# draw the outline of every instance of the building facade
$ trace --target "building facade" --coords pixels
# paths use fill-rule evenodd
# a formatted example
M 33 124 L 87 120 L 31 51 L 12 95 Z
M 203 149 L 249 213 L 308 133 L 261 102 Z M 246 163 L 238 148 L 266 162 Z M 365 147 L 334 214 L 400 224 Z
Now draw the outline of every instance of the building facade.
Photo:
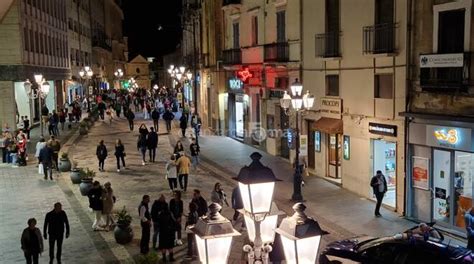
M 70 71 L 68 41 L 68 19 L 66 1 L 54 0 L 43 1 L 16 0 L 12 1 L 2 1 L 0 15 L 0 92 L 2 96 L 0 100 L 0 118 L 2 123 L 6 123 L 15 128 L 20 116 L 27 116 L 34 122 L 38 122 L 40 118 L 40 110 L 39 99 L 32 99 L 27 95 L 23 84 L 27 78 L 33 81 L 34 74 L 41 73 L 50 85 L 50 91 L 43 101 L 51 111 L 62 105 L 66 79 L 70 79 Z
M 410 63 L 411 67 L 408 73 L 409 81 L 409 101 L 406 111 L 400 115 L 406 116 L 407 128 L 407 196 L 407 216 L 426 222 L 434 222 L 454 232 L 465 233 L 464 212 L 472 206 L 474 179 L 474 153 L 472 133 L 474 126 L 474 88 L 470 77 L 473 72 L 470 52 L 474 47 L 473 35 L 472 0 L 446 1 L 432 0 L 430 1 L 411 1 L 412 27 L 409 37 Z
M 151 87 L 150 71 L 149 68 L 150 62 L 144 57 L 140 55 L 138 55 L 126 64 L 125 72 L 126 76 L 126 79 L 134 78 L 134 79 L 140 88 L 150 89 Z

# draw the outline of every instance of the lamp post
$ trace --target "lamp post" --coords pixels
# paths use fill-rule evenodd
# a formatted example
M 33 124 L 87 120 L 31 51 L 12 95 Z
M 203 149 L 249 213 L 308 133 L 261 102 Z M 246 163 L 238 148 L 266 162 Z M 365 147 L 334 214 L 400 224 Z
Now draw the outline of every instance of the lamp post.
M 117 69 L 114 73 L 115 77 L 118 79 L 119 85 L 119 89 L 121 89 L 121 81 L 124 74 L 122 70 L 123 69 L 118 68 L 120 69 Z
M 196 243 L 201 263 L 210 264 L 215 264 L 226 263 L 229 256 L 233 236 L 241 235 L 233 227 L 231 222 L 220 214 L 221 206 L 216 203 L 212 203 L 209 207 L 210 212 L 208 216 L 199 218 L 196 224 L 189 229 L 195 234 Z
M 184 84 L 187 79 L 191 83 L 193 79 L 193 75 L 192 73 L 189 69 L 187 70 L 186 71 L 186 67 L 182 66 L 176 67 L 174 65 L 170 65 L 168 69 L 168 74 L 169 72 L 171 79 L 172 77 L 173 87 L 174 85 L 174 81 L 178 82 L 179 83 L 181 88 L 178 92 L 180 92 L 182 97 L 182 101 L 181 102 L 183 106 L 185 101 L 184 94 Z M 196 100 L 195 96 L 192 101 L 196 102 Z
M 306 207 L 303 203 L 298 203 L 293 206 L 295 213 L 290 217 L 283 219 L 279 227 L 274 231 L 279 234 L 281 238 L 284 252 L 287 263 L 303 264 L 308 263 L 316 263 L 317 255 L 321 240 L 321 236 L 328 233 L 321 229 L 319 223 L 313 219 L 309 217 L 304 213 Z
M 292 97 L 285 91 L 283 98 L 280 101 L 281 107 L 285 110 L 285 114 L 289 115 L 290 103 L 295 112 L 296 118 L 296 139 L 295 137 L 296 145 L 295 170 L 293 181 L 293 192 L 291 200 L 296 202 L 303 201 L 303 198 L 301 190 L 302 178 L 302 171 L 305 164 L 300 164 L 300 144 L 299 139 L 300 135 L 299 124 L 299 118 L 303 111 L 308 110 L 312 108 L 314 103 L 314 96 L 310 95 L 308 90 L 306 94 L 302 95 L 303 85 L 296 79 L 294 83 L 291 85 L 291 89 Z
M 268 243 L 274 241 L 264 241 L 262 238 L 262 231 L 266 232 L 269 228 L 261 228 L 273 223 L 273 221 L 265 222 L 267 216 L 271 209 L 273 194 L 275 183 L 278 180 L 271 169 L 263 165 L 260 161 L 262 154 L 255 152 L 249 156 L 253 160 L 251 164 L 242 168 L 239 173 L 236 179 L 238 182 L 243 204 L 244 217 L 246 217 L 246 222 L 251 223 L 249 235 L 250 240 L 253 241 L 253 247 L 250 245 L 245 245 L 243 250 L 248 253 L 248 261 L 250 264 L 257 263 L 268 263 L 269 253 L 272 249 Z M 276 227 L 276 223 L 271 229 Z
M 84 88 L 84 84 L 87 79 L 87 86 L 88 84 L 86 95 L 87 93 L 86 99 L 87 97 L 87 104 L 88 112 L 90 112 L 90 107 L 89 96 L 94 92 L 90 91 L 90 81 L 93 75 L 93 73 L 92 69 L 88 66 L 84 66 L 79 72 L 79 75 L 82 81 L 82 85 Z
M 43 138 L 44 134 L 43 131 L 44 127 L 42 117 L 42 102 L 47 96 L 49 92 L 50 88 L 50 86 L 48 82 L 44 79 L 42 74 L 36 74 L 34 75 L 35 85 L 32 84 L 28 79 L 24 82 L 24 86 L 26 93 L 29 97 L 29 98 L 33 100 L 37 98 L 38 98 L 39 102 L 40 120 L 40 134 Z

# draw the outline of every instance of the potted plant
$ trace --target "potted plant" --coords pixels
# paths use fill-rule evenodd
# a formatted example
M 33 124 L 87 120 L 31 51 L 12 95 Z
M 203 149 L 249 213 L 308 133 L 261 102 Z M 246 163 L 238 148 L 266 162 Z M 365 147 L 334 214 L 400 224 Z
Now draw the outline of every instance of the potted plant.
M 77 168 L 75 167 L 71 169 L 70 176 L 71 180 L 73 184 L 79 184 L 81 183 L 81 179 L 85 176 L 85 171 L 81 168 Z
M 80 191 L 83 196 L 87 196 L 88 193 L 92 187 L 93 179 L 94 178 L 96 174 L 95 171 L 91 170 L 88 168 L 86 168 L 81 174 L 81 182 L 79 188 L 80 186 Z
M 137 262 L 139 264 L 154 264 L 159 262 L 160 258 L 157 253 L 158 252 L 152 251 L 150 251 L 150 252 L 144 255 L 142 254 L 138 255 Z
M 60 157 L 58 167 L 61 172 L 66 172 L 71 170 L 71 163 L 68 157 L 68 153 L 64 152 L 62 152 Z
M 133 237 L 133 231 L 131 227 L 130 226 L 132 219 L 131 215 L 127 212 L 125 205 L 121 211 L 117 213 L 117 224 L 114 230 L 114 236 L 117 243 L 122 244 L 126 244 L 132 241 Z
M 92 120 L 88 117 L 85 117 L 82 121 L 83 123 L 84 121 L 87 125 L 89 129 L 93 124 Z
M 79 134 L 82 135 L 87 135 L 88 131 L 88 126 L 86 122 L 85 121 L 81 121 L 79 125 Z

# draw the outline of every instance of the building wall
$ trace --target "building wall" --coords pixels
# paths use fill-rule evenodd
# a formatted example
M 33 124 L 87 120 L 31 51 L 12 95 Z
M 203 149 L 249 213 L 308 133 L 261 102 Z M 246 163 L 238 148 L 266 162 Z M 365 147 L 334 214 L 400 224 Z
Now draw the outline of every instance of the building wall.
M 1 19 L 0 22 L 0 64 L 11 64 L 16 65 L 22 63 L 22 51 L 21 47 L 23 46 L 22 41 L 20 22 L 21 20 L 21 9 L 18 1 L 14 1 L 9 10 L 6 14 L 2 21 Z
M 90 26 L 91 19 L 90 12 L 89 1 L 67 0 L 68 20 L 68 32 L 69 52 L 69 56 L 71 67 L 72 76 L 74 76 L 78 79 L 80 79 L 79 72 L 84 66 L 91 66 L 92 60 L 91 24 Z

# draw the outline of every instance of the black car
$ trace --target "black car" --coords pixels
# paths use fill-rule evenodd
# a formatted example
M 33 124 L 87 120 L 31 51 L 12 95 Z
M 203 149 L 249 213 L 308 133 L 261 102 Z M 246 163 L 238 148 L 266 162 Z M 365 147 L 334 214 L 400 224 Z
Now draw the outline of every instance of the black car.
M 377 238 L 367 237 L 368 236 L 332 242 L 320 253 L 319 263 L 324 264 L 351 263 L 376 264 L 470 264 L 474 264 L 474 253 L 467 249 L 459 246 L 446 244 L 435 239 L 430 238 L 426 240 L 403 234 L 393 236 Z

